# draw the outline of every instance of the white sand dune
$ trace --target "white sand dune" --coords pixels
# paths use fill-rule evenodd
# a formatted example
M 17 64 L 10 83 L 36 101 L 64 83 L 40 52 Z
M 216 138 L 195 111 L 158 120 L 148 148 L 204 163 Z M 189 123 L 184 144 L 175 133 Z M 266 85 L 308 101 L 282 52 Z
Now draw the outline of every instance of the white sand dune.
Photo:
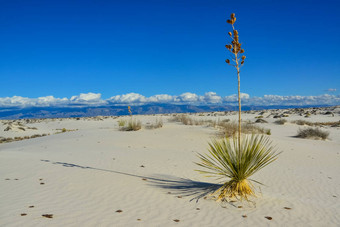
M 205 177 L 195 171 L 198 167 L 194 162 L 198 160 L 196 153 L 206 153 L 209 140 L 216 136 L 217 129 L 205 126 L 188 126 L 178 123 L 168 122 L 168 116 L 162 116 L 164 124 L 162 128 L 149 130 L 144 128 L 134 132 L 119 131 L 117 121 L 125 117 L 92 118 L 55 120 L 48 119 L 26 124 L 37 129 L 31 130 L 4 130 L 8 125 L 0 124 L 0 137 L 9 137 L 30 136 L 34 134 L 51 134 L 47 136 L 0 144 L 0 226 L 340 226 L 340 196 L 340 127 L 325 126 L 324 129 L 330 132 L 329 141 L 294 138 L 299 127 L 289 121 L 300 119 L 316 122 L 334 122 L 340 120 L 338 112 L 335 116 L 316 114 L 307 119 L 294 113 L 287 117 L 288 122 L 283 125 L 274 124 L 275 119 L 266 117 L 271 111 L 266 111 L 264 119 L 269 122 L 259 125 L 272 130 L 270 137 L 282 152 L 278 160 L 255 174 L 252 178 L 266 184 L 257 190 L 259 197 L 254 199 L 256 207 L 252 203 L 220 204 L 204 197 L 218 187 L 218 183 L 213 179 Z M 237 116 L 233 113 L 226 116 L 206 116 L 192 115 L 198 119 L 227 119 L 236 120 Z M 156 120 L 159 116 L 134 116 L 145 124 Z M 259 112 L 243 114 L 243 120 L 254 121 Z M 62 128 L 76 130 L 57 134 Z M 52 218 L 43 217 L 42 214 L 53 214 Z M 272 217 L 271 221 L 264 217 Z

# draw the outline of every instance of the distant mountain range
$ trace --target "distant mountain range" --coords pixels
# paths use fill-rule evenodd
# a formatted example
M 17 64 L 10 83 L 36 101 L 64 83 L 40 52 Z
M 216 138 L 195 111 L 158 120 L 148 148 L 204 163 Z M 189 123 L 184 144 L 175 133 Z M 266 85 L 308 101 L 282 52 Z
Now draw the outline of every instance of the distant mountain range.
M 59 118 L 82 117 L 105 116 L 112 116 L 129 115 L 127 106 L 68 106 L 66 107 L 38 107 L 20 108 L 16 107 L 6 108 L 0 108 L 0 119 L 14 119 L 37 118 Z M 134 115 L 139 114 L 155 114 L 178 113 L 192 113 L 205 112 L 228 111 L 234 111 L 238 110 L 238 106 L 206 105 L 197 106 L 193 105 L 158 104 L 145 104 L 147 105 L 133 106 L 131 107 Z M 297 106 L 243 106 L 241 110 L 252 110 L 275 109 L 300 108 L 306 108 L 312 106 L 303 106 L 305 107 Z

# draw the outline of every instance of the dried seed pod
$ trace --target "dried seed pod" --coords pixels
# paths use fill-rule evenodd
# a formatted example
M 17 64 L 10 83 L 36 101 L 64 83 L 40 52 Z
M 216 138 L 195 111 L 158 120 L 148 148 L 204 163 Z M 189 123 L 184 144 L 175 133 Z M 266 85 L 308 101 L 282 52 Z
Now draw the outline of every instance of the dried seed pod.
M 232 13 L 231 15 L 231 19 L 235 18 L 235 13 Z
M 244 53 L 244 49 L 241 49 L 240 53 Z
M 228 32 L 229 36 L 232 37 L 232 33 L 230 32 Z
M 226 59 L 225 62 L 229 64 L 230 64 L 230 60 L 228 59 Z
M 241 65 L 245 64 L 244 63 L 244 61 L 241 61 Z
M 233 24 L 232 20 L 227 19 L 229 20 L 225 21 L 230 24 Z
M 242 56 L 242 57 L 243 62 L 246 58 L 246 56 Z
M 233 47 L 230 45 L 225 45 L 225 47 L 229 50 Z

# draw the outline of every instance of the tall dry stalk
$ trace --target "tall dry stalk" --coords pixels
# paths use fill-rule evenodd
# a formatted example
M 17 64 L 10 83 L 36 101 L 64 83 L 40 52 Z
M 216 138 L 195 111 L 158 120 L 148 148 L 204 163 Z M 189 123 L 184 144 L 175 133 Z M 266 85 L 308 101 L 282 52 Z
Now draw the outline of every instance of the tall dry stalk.
M 234 64 L 230 62 L 229 58 L 228 60 L 227 58 L 226 63 L 230 65 L 235 67 L 237 71 L 238 85 L 238 101 L 239 111 L 238 116 L 239 114 L 238 129 L 238 142 L 240 147 L 241 141 L 241 105 L 240 84 L 240 69 L 243 65 L 246 57 L 247 56 L 243 55 L 244 51 L 241 47 L 242 44 L 239 41 L 238 31 L 234 28 L 234 23 L 236 22 L 236 18 L 234 13 L 232 13 L 230 19 L 227 20 L 227 24 L 228 23 L 232 25 L 233 33 L 230 32 L 228 33 L 231 39 L 232 39 L 231 44 L 227 44 L 225 47 L 231 52 L 230 56 Z

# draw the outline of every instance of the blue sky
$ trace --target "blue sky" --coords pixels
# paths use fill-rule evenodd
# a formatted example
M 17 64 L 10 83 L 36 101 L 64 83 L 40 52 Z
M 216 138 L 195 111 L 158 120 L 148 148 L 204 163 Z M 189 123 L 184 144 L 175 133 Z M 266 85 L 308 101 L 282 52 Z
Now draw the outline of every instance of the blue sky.
M 20 96 L 34 98 L 49 96 L 63 98 L 90 92 L 100 93 L 102 99 L 133 92 L 149 97 L 159 94 L 178 95 L 189 92 L 201 95 L 212 91 L 223 97 L 237 93 L 237 80 L 235 69 L 224 63 L 229 54 L 223 46 L 229 42 L 227 34 L 232 28 L 225 22 L 232 12 L 236 13 L 237 20 L 235 25 L 238 30 L 247 58 L 241 73 L 241 91 L 250 95 L 260 97 L 267 95 L 292 96 L 319 96 L 327 93 L 339 97 L 340 81 L 340 15 L 340 1 L 271 1 L 267 0 L 245 1 L 212 0 L 208 1 L 147 1 L 46 1 L 16 0 L 6 1 L 0 0 L 0 74 L 1 82 L 0 97 Z

